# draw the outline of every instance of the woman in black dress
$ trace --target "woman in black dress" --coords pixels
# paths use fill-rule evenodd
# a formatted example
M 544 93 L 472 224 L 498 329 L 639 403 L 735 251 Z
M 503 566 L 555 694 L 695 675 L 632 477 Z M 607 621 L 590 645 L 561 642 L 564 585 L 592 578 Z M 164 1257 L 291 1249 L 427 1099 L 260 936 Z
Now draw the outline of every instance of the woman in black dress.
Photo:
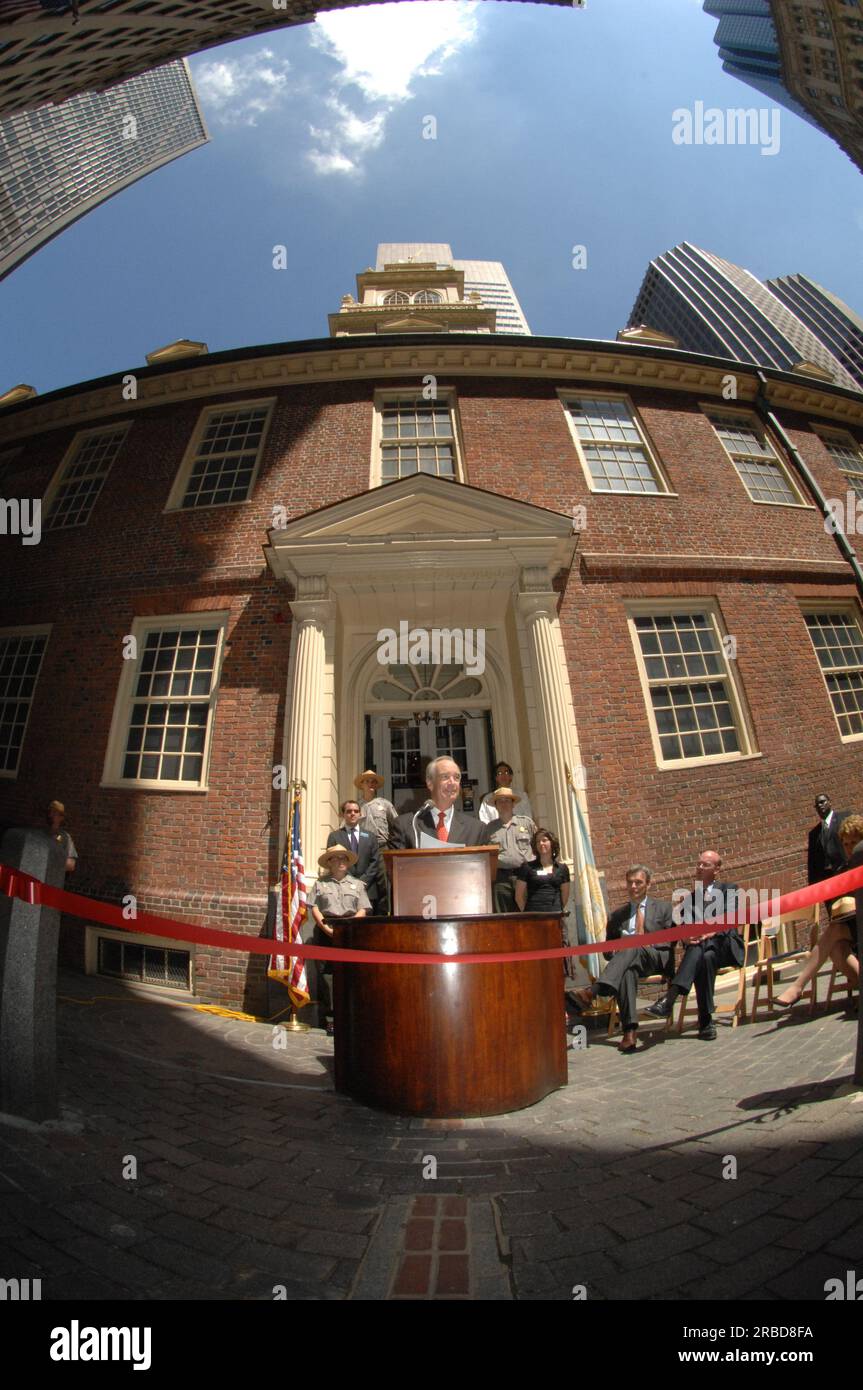
M 521 912 L 562 912 L 566 910 L 570 889 L 570 874 L 567 866 L 559 862 L 560 847 L 557 837 L 549 830 L 540 827 L 535 833 L 531 842 L 535 858 L 521 866 L 517 873 L 515 892 L 517 909 Z

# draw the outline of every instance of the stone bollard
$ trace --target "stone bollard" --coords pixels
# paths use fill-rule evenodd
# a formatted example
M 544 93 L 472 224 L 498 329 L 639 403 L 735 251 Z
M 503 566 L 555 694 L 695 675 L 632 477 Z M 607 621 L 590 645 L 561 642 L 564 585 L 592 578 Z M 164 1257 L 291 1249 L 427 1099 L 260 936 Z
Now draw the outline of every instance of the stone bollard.
M 27 903 L 0 894 L 0 1112 L 39 1121 L 58 1117 L 56 1066 L 56 979 L 60 913 L 55 909 Z M 66 847 L 40 829 L 12 829 L 5 833 L 0 844 L 0 863 L 29 874 L 52 887 L 63 888 L 65 876 Z

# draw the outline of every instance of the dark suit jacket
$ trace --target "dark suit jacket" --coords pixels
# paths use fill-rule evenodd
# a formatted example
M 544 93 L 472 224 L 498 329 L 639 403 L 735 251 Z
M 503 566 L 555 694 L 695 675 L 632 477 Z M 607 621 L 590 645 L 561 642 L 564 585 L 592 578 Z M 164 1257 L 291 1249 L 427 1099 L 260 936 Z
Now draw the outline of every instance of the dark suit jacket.
M 844 853 L 838 835 L 838 830 L 845 818 L 852 814 L 849 810 L 834 812 L 828 834 L 826 848 L 822 842 L 822 822 L 820 818 L 817 824 L 810 829 L 808 837 L 808 882 L 811 884 L 819 882 L 844 870 L 846 866 Z
M 672 929 L 674 925 L 672 914 L 672 904 L 667 901 L 653 898 L 648 895 L 646 899 L 644 928 L 646 933 Z M 606 928 L 606 940 L 614 940 L 620 938 L 628 924 L 632 914 L 632 902 L 628 902 L 610 914 Z M 674 968 L 674 956 L 673 943 L 659 945 L 655 948 L 666 956 L 666 973 L 671 974 Z M 612 960 L 617 953 L 604 953 L 606 960 Z
M 455 809 L 449 832 L 449 840 L 455 844 L 472 845 L 490 844 L 489 825 L 470 815 Z M 414 836 L 414 815 L 406 813 L 399 816 L 394 827 L 392 845 L 396 849 L 417 847 Z M 437 828 L 437 819 L 431 814 L 432 808 L 428 808 L 416 816 L 416 829 L 435 837 Z
M 722 881 L 715 881 L 712 886 L 716 893 L 721 896 L 713 914 L 717 919 L 734 915 L 737 903 L 738 884 Z M 683 924 L 694 924 L 711 920 L 697 912 L 692 893 L 688 892 L 685 898 L 679 900 L 676 915 Z M 744 958 L 744 942 L 740 931 L 735 928 L 724 933 L 728 938 L 730 951 L 735 964 L 742 965 Z
M 380 855 L 377 837 L 358 828 L 358 861 L 349 871 L 351 875 L 361 880 L 366 887 L 370 900 L 374 906 L 377 899 L 377 881 L 380 870 Z M 337 844 L 350 849 L 349 834 L 343 827 L 330 833 L 327 842 L 327 848 Z

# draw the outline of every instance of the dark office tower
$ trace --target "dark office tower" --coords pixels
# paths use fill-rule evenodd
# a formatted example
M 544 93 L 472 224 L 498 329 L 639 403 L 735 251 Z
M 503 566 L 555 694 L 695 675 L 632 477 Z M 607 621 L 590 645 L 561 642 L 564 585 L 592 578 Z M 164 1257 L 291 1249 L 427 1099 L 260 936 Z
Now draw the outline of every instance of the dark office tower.
M 863 167 L 863 5 L 860 0 L 705 0 L 704 11 L 720 20 L 714 37 L 725 70 L 831 136 L 862 171 Z
M 863 319 L 838 297 L 802 274 L 795 274 L 765 281 L 768 287 L 834 354 L 863 389 Z
M 209 138 L 185 60 L 178 60 L 100 92 L 86 93 L 62 102 L 0 119 L 0 278 L 74 221 L 138 179 L 207 142 Z
M 630 325 L 644 324 L 674 336 L 684 349 L 792 371 L 801 361 L 829 374 L 836 385 L 859 391 L 858 381 L 824 340 L 752 273 L 709 252 L 685 242 L 651 261 L 630 317 Z

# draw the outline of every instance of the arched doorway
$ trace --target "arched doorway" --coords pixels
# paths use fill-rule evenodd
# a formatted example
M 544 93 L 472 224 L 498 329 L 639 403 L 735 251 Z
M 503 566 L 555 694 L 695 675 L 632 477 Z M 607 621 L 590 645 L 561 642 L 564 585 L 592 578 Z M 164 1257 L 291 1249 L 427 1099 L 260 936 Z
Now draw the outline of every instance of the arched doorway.
M 388 665 L 371 687 L 365 720 L 366 762 L 386 778 L 382 794 L 392 801 L 399 813 L 416 810 L 426 797 L 425 770 L 431 759 L 449 755 L 462 769 L 463 806 L 471 812 L 490 785 L 490 769 L 494 759 L 490 697 L 481 678 L 468 674 L 461 663 Z

